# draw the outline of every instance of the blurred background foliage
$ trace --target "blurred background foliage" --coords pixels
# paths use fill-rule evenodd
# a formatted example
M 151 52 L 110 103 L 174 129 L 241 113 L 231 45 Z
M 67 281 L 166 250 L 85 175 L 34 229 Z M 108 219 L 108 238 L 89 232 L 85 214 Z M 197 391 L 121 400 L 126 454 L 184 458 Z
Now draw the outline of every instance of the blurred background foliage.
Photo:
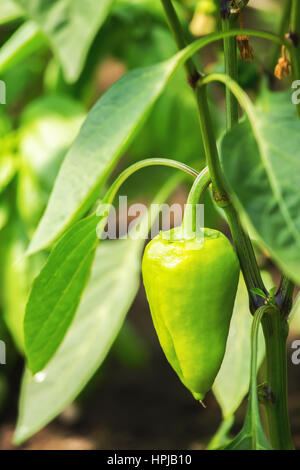
M 109 87 L 128 70 L 160 62 L 174 54 L 176 50 L 158 0 L 128 0 L 75 2 L 56 0 L 52 2 L 13 0 L 0 0 L 0 78 L 6 83 L 6 104 L 0 104 L 0 279 L 0 338 L 7 343 L 7 365 L 0 368 L 0 413 L 9 407 L 13 396 L 9 391 L 18 383 L 21 372 L 24 345 L 22 324 L 29 285 L 45 260 L 47 253 L 38 254 L 28 259 L 24 255 L 30 239 L 44 210 L 62 161 L 90 108 Z M 106 183 L 108 185 L 116 173 L 129 164 L 148 157 L 166 157 L 176 159 L 200 169 L 204 166 L 203 150 L 192 93 L 186 84 L 183 72 L 178 72 L 174 77 L 152 111 L 140 132 Z M 278 49 L 259 47 L 259 40 L 253 39 L 255 58 L 250 64 L 239 61 L 239 77 L 241 85 L 253 96 L 262 96 L 267 85 L 278 89 L 270 72 L 277 58 Z M 175 3 L 189 41 L 213 31 L 217 26 L 216 1 L 181 0 Z M 127 367 L 142 367 L 149 359 L 150 350 L 132 323 L 126 322 L 111 353 Z M 286 26 L 281 23 L 281 1 L 250 1 L 244 20 L 245 25 L 277 32 Z M 133 201 L 150 201 L 164 180 L 172 174 L 171 170 L 154 168 L 138 174 L 127 182 L 123 192 Z M 207 71 L 224 71 L 222 45 L 218 43 L 208 48 L 197 59 L 200 69 Z M 218 109 L 213 114 L 217 136 L 223 131 L 225 122 L 223 89 L 215 85 L 210 91 L 210 104 Z M 223 227 L 223 221 L 207 196 L 205 200 L 205 214 L 206 226 Z M 191 182 L 181 184 L 181 203 Z M 269 265 L 266 256 L 260 253 L 262 264 Z M 216 6 L 210 10 L 205 3 Z M 65 21 L 69 14 L 73 21 Z M 299 320 L 295 324 L 299 330 Z

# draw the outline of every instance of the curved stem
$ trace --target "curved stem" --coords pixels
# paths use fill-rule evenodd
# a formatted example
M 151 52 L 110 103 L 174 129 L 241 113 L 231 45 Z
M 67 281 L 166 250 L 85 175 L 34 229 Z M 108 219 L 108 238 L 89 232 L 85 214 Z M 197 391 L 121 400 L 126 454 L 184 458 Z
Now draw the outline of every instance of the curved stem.
M 141 169 L 151 166 L 165 166 L 174 168 L 179 169 L 195 177 L 196 178 L 200 173 L 189 166 L 177 161 L 169 159 L 157 158 L 150 158 L 138 162 L 125 169 L 116 179 L 110 187 L 101 202 L 96 211 L 96 215 L 101 218 L 101 219 L 97 227 L 97 236 L 101 235 L 105 227 L 110 207 L 113 202 L 116 195 L 118 191 L 122 185 L 132 174 Z
M 253 105 L 251 101 L 246 92 L 239 86 L 237 82 L 227 75 L 219 73 L 214 73 L 208 75 L 201 79 L 201 82 L 199 82 L 199 86 L 205 85 L 212 82 L 220 82 L 230 89 L 230 90 L 234 95 L 248 116 L 250 123 L 254 125 L 256 117 L 255 116 L 255 110 Z
M 179 52 L 178 54 L 179 55 L 183 64 L 186 61 L 194 54 L 207 45 L 219 40 L 230 37 L 234 37 L 238 35 L 246 35 L 256 37 L 267 40 L 280 45 L 285 45 L 291 54 L 294 47 L 290 41 L 275 34 L 269 32 L 261 31 L 250 29 L 242 28 L 244 29 L 234 29 L 227 31 L 218 32 L 210 34 L 193 42 Z
M 194 235 L 197 229 L 196 223 L 197 221 L 197 213 L 196 208 L 198 202 L 204 194 L 209 185 L 211 181 L 210 175 L 207 166 L 197 177 L 193 184 L 188 197 L 184 214 L 183 221 L 182 225 L 185 233 L 188 238 L 193 235 Z
M 281 45 L 285 45 L 290 54 L 292 65 L 292 79 L 295 80 L 299 79 L 300 75 L 300 59 L 297 48 L 295 48 L 292 42 L 275 34 L 267 32 L 248 29 L 234 29 L 229 31 L 219 32 L 208 35 L 194 42 L 180 51 L 178 54 L 179 61 L 183 64 L 199 50 L 215 41 L 239 35 L 245 35 L 252 36 L 271 41 L 276 44 Z M 297 104 L 297 111 L 300 116 L 300 104 Z M 201 78 L 200 74 L 197 78 Z

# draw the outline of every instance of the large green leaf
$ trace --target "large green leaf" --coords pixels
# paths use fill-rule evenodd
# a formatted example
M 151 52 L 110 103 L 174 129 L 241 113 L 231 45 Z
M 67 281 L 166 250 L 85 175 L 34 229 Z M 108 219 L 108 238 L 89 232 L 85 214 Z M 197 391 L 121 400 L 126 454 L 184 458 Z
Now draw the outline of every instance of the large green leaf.
M 148 112 L 166 84 L 178 64 L 178 55 L 173 58 L 161 64 L 131 72 L 116 83 L 110 89 L 91 110 L 79 134 L 67 155 L 59 173 L 46 210 L 31 242 L 28 253 L 33 253 L 51 244 L 65 229 L 71 222 L 84 214 L 98 195 L 99 190 L 105 179 L 125 150 L 145 118 Z
M 227 419 L 234 414 L 237 409 L 248 392 L 250 380 L 250 361 L 251 351 L 250 334 L 252 319 L 249 309 L 248 293 L 243 279 L 241 275 L 238 289 L 226 347 L 226 353 L 220 370 L 213 385 L 213 391 L 218 402 L 222 410 L 223 417 Z M 264 356 L 264 340 L 262 332 L 260 330 L 259 335 L 258 362 L 258 368 L 261 364 Z M 268 273 L 264 271 L 263 278 L 265 283 L 268 288 L 272 286 L 272 279 Z
M 296 282 L 300 283 L 300 214 L 299 210 L 300 202 L 300 149 L 299 145 L 300 121 L 285 111 L 282 116 L 280 112 L 281 106 L 273 107 L 269 113 L 263 112 L 258 109 L 255 110 L 255 119 L 251 119 L 251 126 L 247 119 L 240 123 L 224 136 L 221 143 L 221 150 L 223 167 L 233 200 L 234 205 L 241 214 L 244 222 L 254 234 L 261 246 L 268 250 L 274 260 L 285 273 Z
M 29 367 L 33 373 L 42 369 L 52 356 L 61 342 L 75 314 L 85 285 L 89 274 L 96 246 L 96 226 L 99 219 L 94 215 L 77 223 L 70 229 L 53 249 L 45 265 L 33 283 L 25 312 L 24 325 L 25 348 Z
M 71 403 L 86 384 L 102 362 L 109 350 L 121 327 L 126 314 L 136 294 L 139 284 L 141 244 L 133 240 L 102 241 L 98 247 L 90 279 L 74 321 L 57 352 L 43 370 L 34 376 L 27 370 L 24 376 L 21 393 L 19 417 L 14 439 L 15 443 L 19 444 L 40 429 Z
M 66 80 L 72 82 L 76 80 L 81 72 L 90 46 L 98 30 L 106 18 L 114 0 L 77 0 L 54 0 L 50 1 L 40 0 L 15 0 L 23 9 L 26 15 L 37 24 L 48 40 L 54 52 L 57 56 L 61 64 Z

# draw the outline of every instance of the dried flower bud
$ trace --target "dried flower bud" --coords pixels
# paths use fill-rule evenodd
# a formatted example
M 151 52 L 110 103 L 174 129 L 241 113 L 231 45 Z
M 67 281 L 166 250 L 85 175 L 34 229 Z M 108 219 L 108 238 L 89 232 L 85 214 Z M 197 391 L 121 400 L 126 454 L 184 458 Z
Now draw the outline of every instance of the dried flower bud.
M 291 64 L 287 57 L 286 56 L 286 51 L 285 46 L 282 46 L 282 56 L 278 59 L 278 63 L 275 67 L 274 72 L 275 77 L 279 79 L 280 80 L 284 77 L 288 77 L 290 74 Z
M 252 60 L 254 56 L 254 52 L 252 47 L 251 46 L 249 41 L 249 37 L 245 35 L 238 35 L 236 39 L 242 60 L 247 61 Z

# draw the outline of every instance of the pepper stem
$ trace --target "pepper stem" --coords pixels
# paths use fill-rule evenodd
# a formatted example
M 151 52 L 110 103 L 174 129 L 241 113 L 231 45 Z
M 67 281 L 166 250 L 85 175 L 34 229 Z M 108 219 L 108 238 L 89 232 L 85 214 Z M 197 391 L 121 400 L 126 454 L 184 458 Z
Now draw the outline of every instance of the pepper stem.
M 198 228 L 197 219 L 197 205 L 199 201 L 204 194 L 210 184 L 211 180 L 209 172 L 208 167 L 205 167 L 203 171 L 198 175 L 193 184 L 188 197 L 185 209 L 182 225 L 185 237 L 188 238 L 194 238 L 197 233 Z

